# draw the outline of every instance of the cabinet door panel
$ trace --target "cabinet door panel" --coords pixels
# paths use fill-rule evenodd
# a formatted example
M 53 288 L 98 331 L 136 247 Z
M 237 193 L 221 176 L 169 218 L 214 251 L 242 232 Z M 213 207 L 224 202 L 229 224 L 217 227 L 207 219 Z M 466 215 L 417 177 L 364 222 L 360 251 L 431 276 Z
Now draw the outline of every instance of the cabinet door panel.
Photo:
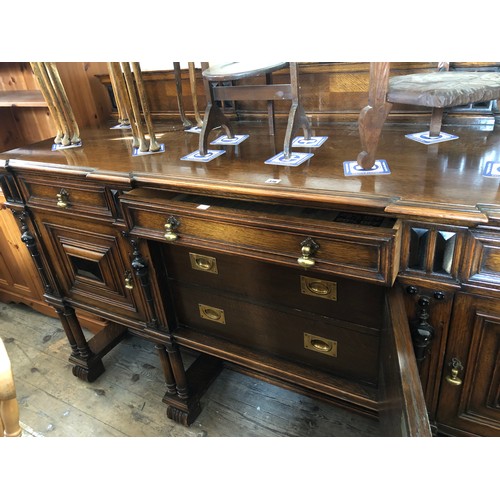
M 441 393 L 437 416 L 439 428 L 446 433 L 487 436 L 500 436 L 500 306 L 497 301 L 487 297 L 480 297 L 461 293 L 456 297 L 449 336 L 447 352 L 441 385 Z M 451 372 L 454 359 L 457 371 L 454 377 Z
M 57 268 L 57 275 L 62 289 L 66 297 L 76 305 L 81 305 L 120 315 L 127 318 L 140 320 L 144 318 L 144 308 L 134 286 L 131 290 L 126 287 L 125 280 L 127 276 L 133 280 L 129 256 L 118 230 L 109 225 L 67 218 L 62 223 L 58 215 L 37 213 L 37 222 L 53 266 Z
M 387 324 L 382 333 L 380 345 L 380 373 L 379 377 L 380 391 L 380 417 L 381 427 L 385 435 L 397 436 L 430 437 L 431 433 L 424 396 L 411 340 L 411 336 L 405 311 L 404 300 L 401 289 L 396 286 L 387 293 Z

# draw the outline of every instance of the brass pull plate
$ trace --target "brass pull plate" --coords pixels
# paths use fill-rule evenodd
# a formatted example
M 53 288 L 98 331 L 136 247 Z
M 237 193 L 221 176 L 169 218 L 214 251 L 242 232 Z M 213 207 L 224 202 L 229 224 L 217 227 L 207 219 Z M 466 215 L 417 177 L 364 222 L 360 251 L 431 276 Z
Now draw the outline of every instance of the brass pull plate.
M 217 262 L 215 257 L 207 256 L 190 252 L 189 255 L 192 268 L 196 270 L 218 274 Z
M 198 304 L 199 306 L 200 318 L 208 320 L 213 321 L 218 323 L 225 324 L 225 317 L 224 310 L 207 305 L 203 304 Z
M 303 294 L 326 299 L 336 301 L 337 299 L 337 283 L 332 281 L 321 280 L 305 276 L 300 276 L 301 287 L 301 291 Z
M 314 335 L 308 333 L 304 333 L 304 348 L 311 350 L 315 352 L 334 357 L 337 357 L 337 342 L 333 340 L 324 338 Z

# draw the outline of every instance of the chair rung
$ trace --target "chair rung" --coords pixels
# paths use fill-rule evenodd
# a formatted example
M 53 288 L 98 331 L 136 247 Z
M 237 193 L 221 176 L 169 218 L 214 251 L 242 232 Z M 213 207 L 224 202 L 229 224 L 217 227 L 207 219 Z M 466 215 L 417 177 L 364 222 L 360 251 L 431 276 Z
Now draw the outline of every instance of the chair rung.
M 289 100 L 293 98 L 292 86 L 289 84 L 277 84 L 275 85 L 249 85 L 227 86 L 217 86 L 212 89 L 213 95 L 215 100 Z

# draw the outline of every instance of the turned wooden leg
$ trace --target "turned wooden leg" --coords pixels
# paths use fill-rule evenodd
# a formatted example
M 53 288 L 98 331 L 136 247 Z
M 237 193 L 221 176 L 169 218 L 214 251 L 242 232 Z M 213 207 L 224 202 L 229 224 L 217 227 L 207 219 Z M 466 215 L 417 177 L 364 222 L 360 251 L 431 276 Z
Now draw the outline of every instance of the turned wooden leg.
M 0 339 L 0 427 L 0 437 L 15 437 L 21 435 L 22 431 L 19 424 L 19 410 L 16 396 L 16 392 L 12 369 L 10 359 L 1 338 Z
M 188 399 L 189 393 L 187 379 L 181 355 L 178 347 L 172 340 L 166 347 L 166 352 L 168 353 L 168 357 L 172 371 L 173 377 L 175 381 L 177 395 L 182 399 Z
M 68 341 L 70 345 L 71 351 L 73 356 L 79 356 L 78 348 L 70 327 L 65 315 L 64 314 L 64 309 L 59 308 L 55 308 L 56 313 L 57 313 L 60 320 L 62 326 L 64 330 Z
M 165 347 L 175 381 L 176 391 L 172 392 L 167 391 L 162 401 L 167 404 L 167 417 L 183 425 L 188 426 L 192 424 L 200 413 L 201 409 L 200 399 L 206 390 L 222 369 L 222 361 L 214 357 L 202 354 L 196 359 L 186 372 L 184 368 L 180 352 L 178 347 L 172 339 Z
M 433 108 L 432 111 L 429 136 L 432 137 L 439 137 L 441 131 L 444 108 Z
M 72 349 L 72 353 L 69 360 L 74 364 L 72 371 L 73 375 L 87 382 L 92 382 L 98 378 L 105 370 L 104 366 L 100 358 L 95 358 L 86 340 L 82 329 L 80 325 L 74 309 L 66 305 L 62 310 L 62 325 L 65 330 Z
M 17 437 L 22 434 L 22 430 L 19 423 L 19 409 L 17 400 L 15 397 L 10 399 L 0 401 L 0 426 L 3 427 L 3 431 L 0 437 L 4 436 L 7 437 Z
M 234 138 L 234 134 L 232 128 L 228 119 L 216 104 L 210 102 L 207 106 L 204 117 L 202 129 L 200 133 L 199 144 L 199 153 L 206 156 L 208 148 L 207 146 L 209 133 L 216 127 L 222 126 L 228 138 Z
M 177 394 L 176 384 L 169 358 L 164 345 L 158 344 L 154 346 L 158 353 L 163 373 L 165 378 L 167 390 L 167 394 Z

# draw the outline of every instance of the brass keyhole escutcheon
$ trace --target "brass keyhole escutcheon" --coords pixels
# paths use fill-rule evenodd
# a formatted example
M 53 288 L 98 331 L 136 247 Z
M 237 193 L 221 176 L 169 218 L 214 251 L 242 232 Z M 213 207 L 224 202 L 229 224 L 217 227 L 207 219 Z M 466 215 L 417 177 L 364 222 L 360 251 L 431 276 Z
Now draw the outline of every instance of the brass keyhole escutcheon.
M 451 368 L 450 373 L 444 379 L 451 385 L 456 386 L 460 386 L 462 383 L 462 379 L 458 377 L 459 373 L 463 370 L 463 366 L 461 362 L 456 358 L 452 358 L 452 361 L 448 364 Z
M 57 207 L 62 208 L 67 208 L 69 203 L 69 194 L 65 189 L 61 189 L 60 193 L 56 194 L 57 200 L 57 204 L 56 202 Z

